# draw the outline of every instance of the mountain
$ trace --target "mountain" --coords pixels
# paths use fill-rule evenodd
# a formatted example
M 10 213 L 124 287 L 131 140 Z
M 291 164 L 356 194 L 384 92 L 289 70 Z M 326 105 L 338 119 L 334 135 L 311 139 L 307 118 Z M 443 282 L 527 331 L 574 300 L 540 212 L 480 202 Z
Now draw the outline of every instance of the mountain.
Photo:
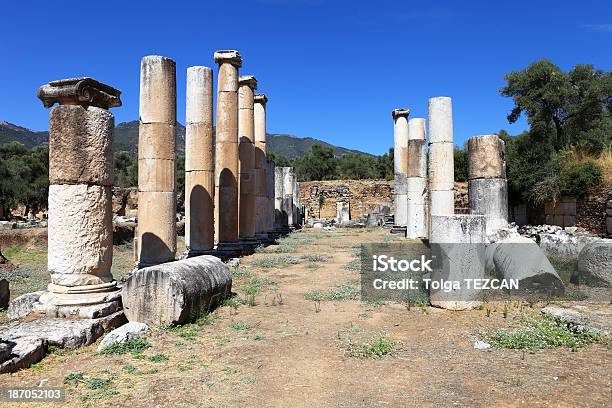
M 38 132 L 9 123 L 4 121 L 0 121 L 0 145 L 14 141 L 18 141 L 25 145 L 26 147 L 31 148 L 38 145 L 43 144 L 48 142 L 48 132 L 46 131 Z
M 281 155 L 290 159 L 294 159 L 302 156 L 313 144 L 317 143 L 332 148 L 337 157 L 350 153 L 356 153 L 370 155 L 370 154 L 333 145 L 323 141 L 309 137 L 303 138 L 287 134 L 268 134 L 267 147 L 273 154 Z M 37 132 L 6 122 L 0 121 L 0 145 L 13 141 L 21 142 L 29 148 L 48 142 L 48 131 L 43 131 Z M 121 122 L 116 126 L 115 131 L 114 150 L 119 151 L 124 150 L 135 154 L 137 150 L 138 134 L 139 121 Z M 185 143 L 185 128 L 180 122 L 177 126 L 177 152 L 184 155 Z

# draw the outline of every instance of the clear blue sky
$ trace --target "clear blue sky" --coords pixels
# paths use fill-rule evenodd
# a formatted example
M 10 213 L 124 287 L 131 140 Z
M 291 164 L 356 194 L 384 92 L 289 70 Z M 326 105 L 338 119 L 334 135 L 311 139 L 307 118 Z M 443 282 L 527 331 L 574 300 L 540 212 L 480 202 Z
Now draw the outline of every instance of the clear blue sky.
M 405 106 L 412 110 L 411 117 L 426 117 L 428 97 L 451 96 L 453 100 L 456 145 L 461 145 L 469 136 L 506 129 L 514 135 L 526 127 L 525 121 L 510 126 L 505 119 L 513 103 L 498 94 L 504 75 L 544 56 L 566 70 L 578 63 L 591 63 L 601 70 L 612 68 L 612 1 L 556 1 L 517 0 L 510 2 L 482 1 L 295 0 L 209 1 L 28 1 L 3 1 L 0 28 L 0 119 L 40 131 L 48 127 L 48 112 L 35 97 L 36 87 L 53 79 L 88 75 L 122 90 L 123 107 L 114 109 L 117 123 L 138 119 L 139 61 L 142 56 L 152 54 L 165 55 L 177 61 L 178 119 L 184 124 L 185 70 L 192 65 L 214 66 L 212 55 L 215 49 L 238 49 L 245 60 L 241 73 L 257 75 L 261 91 L 269 95 L 268 132 L 316 137 L 334 144 L 380 154 L 392 145 L 391 109 Z

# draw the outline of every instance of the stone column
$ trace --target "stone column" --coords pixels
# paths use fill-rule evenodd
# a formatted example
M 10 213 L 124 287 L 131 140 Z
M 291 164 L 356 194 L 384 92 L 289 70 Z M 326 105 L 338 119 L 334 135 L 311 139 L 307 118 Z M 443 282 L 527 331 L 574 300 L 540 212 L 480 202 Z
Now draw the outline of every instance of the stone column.
M 506 176 L 505 153 L 505 143 L 496 134 L 473 136 L 468 142 L 468 190 L 470 214 L 484 215 L 486 219 L 486 235 L 492 235 L 500 229 L 508 226 L 508 193 Z
M 430 218 L 434 216 L 449 215 L 454 215 L 454 153 L 451 97 L 436 97 L 429 100 L 429 159 L 428 163 L 429 175 L 429 205 L 428 209 Z
M 395 209 L 394 222 L 394 230 L 403 230 L 407 224 L 407 196 L 406 181 L 408 166 L 408 133 L 409 129 L 408 124 L 408 118 L 410 111 L 406 109 L 396 109 L 392 111 L 392 116 L 394 123 L 394 205 Z
M 286 234 L 288 231 L 288 219 L 284 201 L 284 179 L 285 173 L 284 171 L 285 167 L 275 167 L 274 180 L 274 193 L 275 223 L 275 230 L 280 234 Z
M 425 119 L 421 118 L 409 119 L 407 166 L 406 192 L 407 190 L 407 224 L 406 237 L 410 239 L 424 238 L 427 237 L 426 224 L 425 220 L 427 191 L 427 168 Z
M 294 181 L 294 177 L 293 168 L 289 167 L 283 167 L 283 211 L 286 215 L 286 224 L 289 229 L 293 229 L 294 225 L 294 204 L 293 199 Z
M 268 197 L 268 165 L 266 157 L 266 109 L 267 97 L 263 94 L 258 94 L 254 96 L 254 115 L 255 137 L 255 200 L 256 214 L 255 218 L 256 222 L 255 229 L 256 237 L 262 242 L 267 242 L 268 238 L 267 232 L 270 224 L 268 218 L 270 214 L 268 207 L 269 202 Z
M 239 234 L 240 242 L 244 250 L 251 253 L 260 244 L 255 237 L 255 190 L 256 186 L 255 171 L 255 141 L 254 118 L 254 92 L 257 88 L 257 79 L 253 76 L 241 76 L 239 79 L 238 117 L 239 151 Z
M 299 183 L 296 176 L 294 171 L 294 184 L 293 191 L 294 213 L 294 225 L 298 228 L 302 228 L 302 214 L 301 201 Z
M 54 81 L 39 88 L 38 96 L 47 108 L 59 103 L 50 113 L 49 146 L 48 241 L 48 268 L 51 281 L 46 292 L 40 298 L 34 309 L 51 317 L 99 318 L 121 310 L 120 298 L 121 294 L 111 273 L 113 251 L 112 188 L 114 167 L 113 146 L 114 116 L 107 110 L 112 107 L 121 106 L 120 91 L 93 79 L 85 77 Z
M 271 239 L 276 239 L 278 236 L 276 221 L 276 207 L 275 188 L 276 186 L 275 181 L 276 167 L 274 162 L 268 159 L 267 164 L 267 209 L 268 213 L 267 218 L 267 233 Z
M 190 257 L 212 253 L 214 242 L 214 167 L 213 114 L 213 73 L 211 68 L 203 66 L 195 66 L 187 69 L 186 110 L 185 167 L 185 230 L 186 256 Z
M 176 147 L 176 65 L 174 61 L 162 56 L 145 56 L 141 61 L 140 94 L 140 115 L 138 153 L 138 219 L 136 249 L 138 268 L 145 267 L 175 260 L 176 252 L 176 200 L 175 177 Z
M 238 241 L 238 210 L 239 206 L 238 189 L 239 166 L 238 155 L 238 83 L 239 77 L 238 70 L 242 63 L 242 59 L 238 51 L 232 50 L 215 51 L 214 58 L 215 62 L 219 64 L 216 132 L 215 183 L 215 235 L 217 242 L 217 251 L 223 258 L 239 256 L 241 252 L 241 247 Z

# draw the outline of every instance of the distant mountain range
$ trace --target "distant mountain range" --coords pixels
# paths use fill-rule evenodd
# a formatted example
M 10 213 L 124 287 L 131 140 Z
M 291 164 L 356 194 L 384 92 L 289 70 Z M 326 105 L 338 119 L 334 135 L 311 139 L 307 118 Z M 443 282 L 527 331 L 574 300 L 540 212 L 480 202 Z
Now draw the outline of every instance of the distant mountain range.
M 370 154 L 354 150 L 332 145 L 326 142 L 316 139 L 308 137 L 304 138 L 288 134 L 268 134 L 267 147 L 272 153 L 291 159 L 302 157 L 311 146 L 316 143 L 332 148 L 336 156 L 339 157 L 349 153 L 355 153 L 369 155 Z M 22 143 L 29 148 L 43 144 L 48 143 L 48 131 L 34 131 L 4 121 L 0 121 L 0 145 L 13 141 L 17 141 Z M 127 151 L 132 153 L 136 153 L 138 140 L 138 121 L 131 121 L 118 124 L 115 129 L 115 134 L 114 147 L 115 151 Z M 179 154 L 184 154 L 185 144 L 185 128 L 182 124 L 178 124 L 177 131 L 177 150 Z

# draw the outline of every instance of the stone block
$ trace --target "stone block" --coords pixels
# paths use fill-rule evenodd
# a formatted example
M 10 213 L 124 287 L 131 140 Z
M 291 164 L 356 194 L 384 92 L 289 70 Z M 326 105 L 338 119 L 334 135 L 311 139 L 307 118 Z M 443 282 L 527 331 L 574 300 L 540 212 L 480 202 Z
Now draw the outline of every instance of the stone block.
M 48 200 L 49 207 L 48 214 L 48 269 L 51 275 L 51 283 L 67 286 L 89 285 L 109 282 L 113 280 L 111 273 L 113 247 L 112 220 L 112 196 L 111 187 L 92 185 L 77 184 L 73 185 L 50 185 Z
M 394 226 L 406 226 L 408 219 L 407 220 L 408 214 L 408 201 L 407 194 L 397 194 L 397 192 L 394 196 Z
M 168 58 L 161 56 L 144 56 L 141 61 L 140 82 L 140 121 L 143 123 L 163 123 L 171 125 L 176 125 L 176 65 L 174 61 Z
M 445 190 L 439 191 L 429 190 L 429 211 L 431 216 L 440 215 L 454 215 L 455 194 L 455 190 Z
M 185 197 L 185 213 L 186 217 L 185 234 L 185 243 L 188 248 L 194 250 L 209 250 L 213 248 L 214 242 L 214 176 L 212 171 L 187 171 L 185 175 L 186 192 Z
M 601 239 L 587 244 L 580 252 L 578 258 L 578 271 L 581 277 L 590 280 L 594 283 L 603 284 L 609 287 L 612 283 L 612 239 Z
M 142 192 L 171 192 L 175 191 L 175 160 L 157 159 L 138 159 L 138 189 Z
M 447 142 L 445 143 L 434 143 L 429 145 L 429 190 L 450 190 L 454 189 L 454 146 L 452 142 Z
M 149 326 L 147 324 L 136 322 L 129 322 L 109 332 L 101 341 L 97 348 L 98 353 L 114 344 L 125 343 L 126 341 L 140 338 L 147 334 L 150 330 Z
M 185 150 L 186 154 L 185 159 L 185 171 L 198 170 L 214 170 L 214 154 L 213 129 L 212 124 L 202 123 L 196 124 L 188 124 L 186 128 Z
M 212 127 L 213 121 L 213 69 L 203 66 L 192 66 L 187 69 L 186 85 L 186 125 L 195 124 L 207 125 Z
M 232 278 L 228 267 L 217 258 L 212 256 L 199 256 L 182 260 L 158 265 L 138 270 L 129 277 L 124 286 L 122 297 L 125 314 L 129 321 L 144 323 L 150 326 L 156 326 L 174 324 L 181 324 L 193 321 L 201 314 L 208 312 L 221 303 L 231 294 L 231 288 Z
M 172 124 L 160 123 L 148 123 L 140 122 L 139 126 L 138 159 L 154 159 L 175 160 L 176 156 L 176 126 Z
M 40 297 L 46 291 L 38 291 L 36 292 L 28 293 L 20 296 L 12 300 L 9 304 L 7 312 L 7 315 L 10 320 L 21 319 L 25 317 L 33 311 L 33 305 L 38 301 Z
M 463 244 L 482 243 L 486 242 L 486 218 L 481 215 L 457 215 L 443 216 L 431 215 L 431 224 L 429 234 L 429 239 L 431 243 L 457 244 Z
M 428 103 L 429 119 L 429 143 L 449 143 L 454 144 L 453 134 L 452 107 L 452 102 L 450 97 L 435 97 L 429 99 Z
M 489 235 L 494 233 L 501 228 L 506 228 L 508 224 L 508 192 L 506 179 L 483 178 L 471 179 L 468 181 L 469 201 L 470 214 L 484 215 L 487 220 L 487 234 Z
M 176 196 L 174 192 L 139 192 L 139 203 L 138 212 L 139 212 L 137 232 L 138 240 L 137 248 L 138 259 L 141 264 L 148 265 L 172 261 L 175 259 L 176 249 Z
M 496 134 L 475 136 L 468 140 L 468 179 L 487 178 L 506 178 L 505 149 L 505 143 Z
M 566 227 L 572 227 L 576 225 L 576 217 L 572 215 L 564 215 L 563 218 L 563 226 Z
M 612 235 L 612 216 L 608 216 L 606 220 L 606 226 L 608 235 Z
M 7 309 L 9 305 L 10 295 L 9 282 L 5 279 L 0 279 L 0 309 Z
M 94 107 L 85 108 L 77 105 L 61 105 L 52 109 L 50 114 L 49 135 L 49 179 L 51 184 L 74 184 L 78 183 L 111 186 L 113 181 L 114 162 L 113 151 L 114 116 L 109 111 Z
M 412 118 L 408 120 L 409 129 L 408 136 L 408 140 L 426 140 L 426 120 L 423 118 Z
M 406 173 L 407 177 L 418 177 L 425 178 L 427 175 L 427 168 L 426 143 L 424 139 L 408 140 L 407 157 L 407 171 Z

